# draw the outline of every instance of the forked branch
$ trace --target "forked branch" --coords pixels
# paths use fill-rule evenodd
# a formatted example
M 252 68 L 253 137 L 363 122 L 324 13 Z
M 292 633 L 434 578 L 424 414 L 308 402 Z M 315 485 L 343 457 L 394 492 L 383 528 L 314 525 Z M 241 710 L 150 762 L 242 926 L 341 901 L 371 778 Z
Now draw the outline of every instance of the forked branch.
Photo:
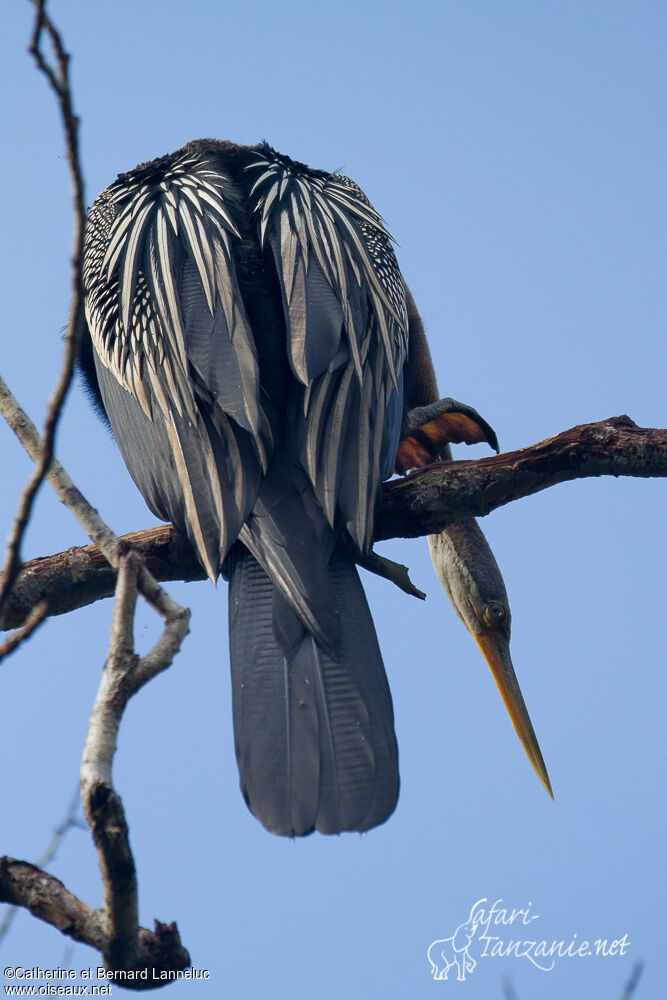
M 0 408 L 36 465 L 23 494 L 10 536 L 4 574 L 0 584 L 0 608 L 9 595 L 20 564 L 21 543 L 37 490 L 46 476 L 62 501 L 70 508 L 117 574 L 116 599 L 108 658 L 91 717 L 81 767 L 81 787 L 84 810 L 93 835 L 102 875 L 104 902 L 102 910 L 92 909 L 73 895 L 58 880 L 31 863 L 0 857 L 0 901 L 23 907 L 76 940 L 100 950 L 108 969 L 121 974 L 123 985 L 132 988 L 151 988 L 164 983 L 159 974 L 180 972 L 191 962 L 180 942 L 176 925 L 157 924 L 154 933 L 138 926 L 136 875 L 122 803 L 112 784 L 111 768 L 120 721 L 128 699 L 155 675 L 170 665 L 188 631 L 189 613 L 170 598 L 146 568 L 141 557 L 121 543 L 71 481 L 62 466 L 52 457 L 56 426 L 72 376 L 82 318 L 81 262 L 85 219 L 82 176 L 78 153 L 78 121 L 73 111 L 68 74 L 69 59 L 59 34 L 45 12 L 45 0 L 33 0 L 37 12 L 30 50 L 40 70 L 46 75 L 61 107 L 73 188 L 75 223 L 72 302 L 65 338 L 66 347 L 61 376 L 50 401 L 44 434 L 41 438 L 0 378 Z M 154 649 L 143 659 L 136 656 L 133 646 L 133 620 L 138 590 L 163 618 L 164 630 Z M 19 645 L 49 613 L 48 601 L 37 601 L 19 633 L 13 634 L 0 651 L 0 659 Z M 46 58 L 41 47 L 47 34 L 55 54 L 53 64 Z

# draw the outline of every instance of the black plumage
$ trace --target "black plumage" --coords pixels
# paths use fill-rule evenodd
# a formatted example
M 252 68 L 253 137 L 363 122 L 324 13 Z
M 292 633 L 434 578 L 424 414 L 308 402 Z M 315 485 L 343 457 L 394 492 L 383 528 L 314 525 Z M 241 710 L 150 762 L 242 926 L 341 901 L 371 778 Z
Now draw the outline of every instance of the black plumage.
M 250 808 L 268 829 L 286 835 L 366 829 L 384 821 L 396 806 L 398 770 L 391 699 L 376 636 L 351 553 L 369 549 L 380 483 L 392 473 L 403 413 L 403 372 L 409 339 L 405 292 L 388 233 L 364 194 L 349 178 L 310 169 L 263 144 L 251 148 L 205 139 L 120 176 L 92 205 L 86 235 L 84 278 L 89 339 L 82 347 L 82 369 L 107 415 L 128 468 L 152 511 L 187 535 L 212 580 L 222 571 L 229 577 L 230 639 L 236 749 L 243 791 Z

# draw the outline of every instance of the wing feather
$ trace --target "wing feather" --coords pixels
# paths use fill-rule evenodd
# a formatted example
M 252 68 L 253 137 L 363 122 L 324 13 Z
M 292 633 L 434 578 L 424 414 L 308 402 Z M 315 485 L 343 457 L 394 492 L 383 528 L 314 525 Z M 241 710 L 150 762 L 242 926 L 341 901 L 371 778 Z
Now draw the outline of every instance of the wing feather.
M 123 390 L 134 398 L 150 423 L 159 412 L 173 456 L 173 469 L 160 469 L 157 462 L 147 471 L 139 467 L 147 457 L 128 440 L 123 453 L 137 482 L 144 482 L 156 508 L 154 484 L 175 471 L 182 498 L 165 480 L 162 490 L 171 520 L 185 517 L 187 530 L 209 575 L 215 578 L 229 548 L 250 511 L 271 456 L 272 434 L 261 401 L 257 350 L 239 286 L 234 258 L 235 242 L 240 236 L 229 195 L 232 183 L 217 162 L 204 155 L 185 152 L 128 173 L 100 195 L 92 209 L 87 227 L 84 273 L 87 318 L 98 361 Z M 112 425 L 128 426 L 129 401 L 123 393 L 112 392 L 108 378 L 101 382 Z
M 248 175 L 247 195 L 261 244 L 271 246 L 281 287 L 292 370 L 302 386 L 302 403 L 294 408 L 294 434 L 300 448 L 300 457 L 331 525 L 339 516 L 362 550 L 370 546 L 375 503 L 381 477 L 381 455 L 397 446 L 399 429 L 393 414 L 385 423 L 383 413 L 392 393 L 401 394 L 400 373 L 407 353 L 407 317 L 403 284 L 384 222 L 358 187 L 347 178 L 312 170 L 264 146 L 254 153 L 245 169 Z

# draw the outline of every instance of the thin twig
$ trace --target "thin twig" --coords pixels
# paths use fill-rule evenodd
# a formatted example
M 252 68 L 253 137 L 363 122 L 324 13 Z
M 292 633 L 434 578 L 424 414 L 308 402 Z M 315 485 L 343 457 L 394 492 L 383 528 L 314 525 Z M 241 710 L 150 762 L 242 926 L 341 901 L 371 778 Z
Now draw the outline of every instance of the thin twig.
M 49 606 L 47 601 L 42 601 L 33 607 L 25 621 L 25 624 L 10 635 L 0 647 L 0 662 L 33 634 L 46 619 L 50 614 Z
M 624 988 L 623 994 L 621 996 L 620 1000 L 629 1000 L 634 994 L 643 971 L 644 963 L 641 961 L 637 961 L 634 965 L 629 979 Z
M 37 867 L 42 869 L 51 863 L 69 830 L 78 825 L 84 825 L 76 819 L 80 808 L 80 793 L 78 783 L 68 807 L 65 816 L 54 832 L 49 843 L 37 862 Z M 0 925 L 0 947 L 19 909 L 18 905 L 10 905 Z
M 52 457 L 57 425 L 72 378 L 83 318 L 83 296 L 81 268 L 85 222 L 84 187 L 78 149 L 78 119 L 74 113 L 69 82 L 69 57 L 64 48 L 60 36 L 45 11 L 45 0 L 33 0 L 37 13 L 34 32 L 29 49 L 38 67 L 46 76 L 59 104 L 66 138 L 66 151 L 72 187 L 74 226 L 72 265 L 72 293 L 69 317 L 65 332 L 65 352 L 60 376 L 49 401 L 41 448 L 35 458 L 36 465 L 22 494 L 16 516 L 8 539 L 5 565 L 0 587 L 0 615 L 21 564 L 21 545 L 37 492 L 44 478 Z M 54 49 L 56 69 L 48 63 L 41 49 L 43 34 L 46 30 Z M 16 636 L 14 649 L 27 635 Z

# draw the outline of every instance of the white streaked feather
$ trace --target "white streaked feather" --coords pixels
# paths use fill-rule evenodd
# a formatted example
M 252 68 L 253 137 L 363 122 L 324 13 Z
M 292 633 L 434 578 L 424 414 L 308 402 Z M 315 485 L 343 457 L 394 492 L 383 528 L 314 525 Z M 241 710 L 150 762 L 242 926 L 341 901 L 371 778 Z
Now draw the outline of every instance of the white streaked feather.
M 213 293 L 209 283 L 204 257 L 199 242 L 194 219 L 189 207 L 184 201 L 179 201 L 179 217 L 183 223 L 190 251 L 198 270 L 199 278 L 211 313 L 213 313 Z
M 280 257 L 283 276 L 283 283 L 288 302 L 291 300 L 294 275 L 294 267 L 298 250 L 298 240 L 292 228 L 287 211 L 282 209 L 279 220 L 280 246 Z
M 332 377 L 328 372 L 311 385 L 308 412 L 304 414 L 306 418 L 306 461 L 308 473 L 312 483 L 316 483 L 317 478 L 319 435 L 323 408 L 327 398 L 327 393 Z
M 269 168 L 263 174 L 256 179 L 251 189 L 250 194 L 252 196 L 260 185 L 267 179 L 271 178 L 273 173 L 273 167 Z M 268 166 L 267 160 L 260 163 L 252 163 L 243 168 L 246 170 L 255 169 L 259 166 Z
M 177 381 L 182 384 L 182 379 L 177 379 L 173 370 L 173 366 L 170 359 L 162 365 L 160 370 L 167 382 L 169 393 L 168 397 L 172 402 L 178 413 L 179 417 L 182 417 L 184 408 L 183 403 L 189 402 L 188 396 L 192 396 L 190 391 L 184 395 L 180 386 L 177 387 Z M 194 415 L 191 404 L 188 409 L 191 419 Z M 164 416 L 169 416 L 166 412 Z
M 216 241 L 214 246 L 215 262 L 216 286 L 228 330 L 234 329 L 234 291 L 229 276 L 229 264 L 228 255 L 220 242 Z
M 210 291 L 210 295 L 207 294 L 207 301 L 211 315 L 213 315 L 215 303 L 214 297 L 215 293 L 215 271 L 211 243 L 207 236 L 201 217 L 197 215 L 196 222 L 198 233 L 198 241 L 201 248 L 204 261 L 206 268 L 206 275 L 207 281 L 206 286 Z
M 137 399 L 144 413 L 151 422 L 153 421 L 153 414 L 151 405 L 143 383 L 142 370 L 133 364 L 131 371 L 131 388 L 133 393 Z
M 189 525 L 193 533 L 195 543 L 200 560 L 203 564 L 210 579 L 215 585 L 218 574 L 218 567 L 212 564 L 205 542 L 194 493 L 180 439 L 172 415 L 166 422 L 167 430 L 176 465 L 177 473 L 184 497 Z
M 180 185 L 180 190 L 183 195 L 191 201 L 198 215 L 202 215 L 203 211 L 201 203 L 198 197 L 192 181 L 190 178 L 185 178 Z
M 407 318 L 402 283 L 383 220 L 353 181 L 334 175 L 326 177 L 283 159 L 271 152 L 246 168 L 258 171 L 251 187 L 251 202 L 262 247 L 270 237 L 286 301 L 290 351 L 294 370 L 304 382 L 308 330 L 304 328 L 302 275 L 308 274 L 310 258 L 315 259 L 342 309 L 345 340 L 351 356 L 343 378 L 339 375 L 333 398 L 328 374 L 320 376 L 311 386 L 304 385 L 303 414 L 305 429 L 303 460 L 329 521 L 333 522 L 340 479 L 342 450 L 354 441 L 359 463 L 359 504 L 349 509 L 351 533 L 363 547 L 370 543 L 375 497 L 379 484 L 379 465 L 383 442 L 383 414 L 390 388 L 398 391 L 398 376 L 407 348 Z M 361 394 L 358 428 L 350 428 L 347 422 L 353 373 Z M 361 314 L 352 305 L 361 289 Z
M 233 235 L 240 239 L 241 235 L 236 227 L 223 202 L 214 190 L 210 192 L 204 188 L 199 190 L 199 196 L 202 201 L 206 202 L 223 221 L 225 229 L 229 230 Z M 215 217 L 208 216 L 212 221 L 216 221 Z
M 228 540 L 225 528 L 226 522 L 222 489 L 219 470 L 215 458 L 211 441 L 206 429 L 200 423 L 199 428 L 199 438 L 205 458 L 205 464 L 220 530 L 219 557 L 221 563 L 226 556 Z M 235 467 L 240 470 L 240 466 Z
M 121 320 L 126 331 L 130 329 L 130 314 L 132 306 L 133 294 L 136 277 L 136 256 L 144 225 L 151 209 L 151 205 L 144 205 L 129 231 L 125 251 L 125 257 L 123 269 L 120 281 L 121 293 Z
M 290 326 L 289 349 L 295 372 L 304 385 L 308 385 L 308 374 L 306 368 L 306 343 L 307 339 L 306 318 L 306 277 L 303 262 L 299 261 L 296 265 L 293 283 L 293 293 L 290 305 Z
M 338 489 L 338 471 L 340 463 L 343 433 L 346 428 L 345 413 L 348 403 L 353 371 L 352 367 L 348 366 L 340 381 L 336 398 L 329 423 L 329 433 L 326 452 L 320 476 L 321 486 L 325 500 L 325 508 L 328 520 L 333 526 Z

